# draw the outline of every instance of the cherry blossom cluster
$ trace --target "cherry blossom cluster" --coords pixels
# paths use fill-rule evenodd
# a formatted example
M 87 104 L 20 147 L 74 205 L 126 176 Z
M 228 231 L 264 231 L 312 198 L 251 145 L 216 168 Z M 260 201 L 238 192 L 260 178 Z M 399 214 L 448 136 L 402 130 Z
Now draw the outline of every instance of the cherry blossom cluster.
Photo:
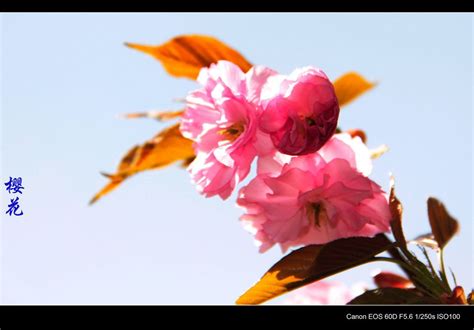
M 186 108 L 182 118 L 180 129 L 183 136 L 193 141 L 196 157 L 188 168 L 192 180 L 200 193 L 207 197 L 216 196 L 226 200 L 244 179 L 255 172 L 254 177 L 238 191 L 237 203 L 244 211 L 241 221 L 245 229 L 252 233 L 261 253 L 278 244 L 284 252 L 291 247 L 314 244 L 321 244 L 341 238 L 359 236 L 371 237 L 378 233 L 389 231 L 390 214 L 387 195 L 382 188 L 368 177 L 373 167 L 369 150 L 360 138 L 344 133 L 336 133 L 339 114 L 339 106 L 333 84 L 322 70 L 312 67 L 306 67 L 294 70 L 290 75 L 282 75 L 267 67 L 255 66 L 245 73 L 235 64 L 225 61 L 221 61 L 201 70 L 197 80 L 201 87 L 189 93 L 186 98 Z M 255 171 L 251 171 L 252 164 L 256 164 Z

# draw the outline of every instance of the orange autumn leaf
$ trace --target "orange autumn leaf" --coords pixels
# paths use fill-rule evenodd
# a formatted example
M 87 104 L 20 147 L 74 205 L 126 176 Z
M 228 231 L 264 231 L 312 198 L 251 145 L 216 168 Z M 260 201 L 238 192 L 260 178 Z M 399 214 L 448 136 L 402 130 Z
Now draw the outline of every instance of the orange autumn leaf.
M 468 305 L 469 303 L 468 299 L 466 297 L 464 290 L 461 286 L 456 286 L 448 297 L 445 297 L 444 300 L 445 304 L 464 305 Z
M 183 137 L 180 132 L 179 123 L 165 129 L 150 140 L 141 145 L 138 145 L 129 150 L 121 160 L 115 174 L 102 174 L 111 181 L 91 199 L 90 204 L 92 204 L 102 197 L 116 188 L 127 178 L 141 171 L 161 168 L 181 160 L 185 164 L 189 163 L 194 157 L 194 151 L 192 147 L 192 141 Z
M 213 37 L 202 35 L 182 35 L 171 39 L 163 44 L 157 46 L 153 46 L 130 43 L 124 43 L 129 47 L 145 53 L 152 56 L 156 59 L 161 62 L 167 72 L 171 75 L 177 77 L 184 77 L 196 79 L 201 68 L 206 67 L 220 60 L 226 60 L 232 62 L 238 66 L 246 73 L 252 66 L 241 54 L 229 46 L 217 39 Z
M 367 91 L 373 88 L 377 84 L 372 82 L 367 81 L 364 77 L 355 72 L 349 72 L 340 77 L 333 83 L 338 101 L 341 107 L 349 103 Z
M 359 129 L 349 129 L 345 131 L 353 138 L 358 137 L 359 137 L 365 145 L 367 142 L 367 136 L 365 132 L 363 130 Z
M 257 283 L 237 299 L 236 304 L 259 304 L 283 294 L 303 286 L 343 271 L 371 261 L 372 257 L 386 250 L 392 246 L 392 242 L 382 233 L 372 238 L 362 237 L 355 237 L 336 240 L 323 245 L 310 245 L 294 251 L 284 257 L 267 271 Z
M 128 113 L 122 116 L 125 118 L 128 119 L 144 118 L 148 118 L 155 119 L 161 121 L 166 121 L 180 117 L 183 115 L 184 111 L 182 108 L 181 110 L 161 111 L 150 111 L 134 113 Z

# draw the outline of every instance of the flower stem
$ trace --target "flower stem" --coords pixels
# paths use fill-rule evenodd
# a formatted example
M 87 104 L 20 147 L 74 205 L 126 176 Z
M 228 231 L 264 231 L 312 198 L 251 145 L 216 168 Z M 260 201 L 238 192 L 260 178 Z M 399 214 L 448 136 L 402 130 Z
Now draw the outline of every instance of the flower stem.
M 382 261 L 391 262 L 396 264 L 403 268 L 407 269 L 414 273 L 418 273 L 417 269 L 413 267 L 409 264 L 400 260 L 395 259 L 387 257 L 375 257 L 371 259 L 374 261 Z
M 446 290 L 443 286 L 444 283 L 440 283 L 438 279 L 433 277 L 433 275 L 428 271 L 424 265 L 424 269 L 421 269 L 407 262 L 391 258 L 385 257 L 374 257 L 371 261 L 383 261 L 395 263 L 401 267 L 406 269 L 410 271 L 414 274 L 413 280 L 415 285 L 418 289 L 426 294 L 435 298 L 437 298 Z
M 442 281 L 446 284 L 447 288 L 451 291 L 451 290 L 448 279 L 447 279 L 445 267 L 444 260 L 444 249 L 442 248 L 440 248 L 439 253 L 439 260 L 441 271 L 440 270 Z

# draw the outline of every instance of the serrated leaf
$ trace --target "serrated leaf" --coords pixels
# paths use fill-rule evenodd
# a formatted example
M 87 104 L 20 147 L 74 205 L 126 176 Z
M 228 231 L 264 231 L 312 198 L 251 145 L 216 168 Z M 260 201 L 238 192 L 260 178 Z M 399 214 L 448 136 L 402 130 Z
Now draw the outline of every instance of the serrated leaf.
M 356 237 L 336 240 L 323 245 L 312 245 L 301 248 L 292 252 L 284 257 L 266 272 L 260 280 L 237 300 L 236 304 L 259 304 L 305 285 L 351 268 L 369 262 L 372 257 L 388 249 L 393 244 L 385 235 L 380 234 L 372 238 Z
M 349 72 L 340 77 L 333 83 L 340 108 L 341 107 L 348 104 L 364 93 L 373 88 L 376 84 L 367 80 L 362 76 L 355 72 Z
M 427 202 L 428 206 L 428 215 L 430 224 L 435 240 L 437 241 L 440 248 L 443 249 L 444 247 L 449 241 L 459 230 L 459 224 L 447 211 L 443 203 L 433 197 L 429 197 Z
M 405 304 L 442 304 L 441 300 L 436 299 L 427 296 L 422 293 L 416 289 L 385 288 L 378 288 L 380 289 L 371 290 L 367 291 L 349 302 L 348 305 L 365 304 L 382 305 Z
M 136 146 L 129 150 L 119 163 L 116 174 L 104 174 L 111 181 L 91 199 L 90 204 L 92 204 L 105 195 L 118 187 L 124 180 L 137 173 L 142 171 L 161 168 L 178 161 L 188 162 L 189 160 L 194 158 L 194 151 L 192 147 L 192 141 L 183 137 L 180 132 L 179 123 L 165 129 L 150 140 L 141 145 Z
M 232 62 L 241 68 L 245 73 L 253 66 L 239 52 L 214 37 L 202 35 L 182 35 L 171 39 L 163 44 L 157 46 L 153 46 L 130 43 L 126 43 L 127 46 L 152 56 L 156 59 L 161 62 L 166 71 L 172 76 L 196 79 L 201 68 L 206 67 L 220 60 L 226 60 Z

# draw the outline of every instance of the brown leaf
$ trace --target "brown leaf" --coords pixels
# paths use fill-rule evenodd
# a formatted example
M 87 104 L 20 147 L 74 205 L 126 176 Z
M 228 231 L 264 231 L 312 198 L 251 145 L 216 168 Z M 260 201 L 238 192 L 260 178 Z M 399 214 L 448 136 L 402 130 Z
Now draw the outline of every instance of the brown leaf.
M 456 286 L 450 295 L 443 295 L 443 297 L 442 298 L 445 304 L 463 305 L 467 305 L 470 303 L 469 302 L 465 295 L 464 289 L 460 286 Z
M 141 171 L 161 168 L 171 164 L 177 161 L 189 161 L 190 158 L 194 158 L 194 151 L 192 147 L 192 141 L 183 137 L 180 132 L 179 123 L 167 128 L 150 140 L 141 145 L 136 146 L 129 150 L 119 163 L 116 174 L 104 174 L 111 181 L 91 199 L 90 204 L 92 204 L 102 197 L 116 188 L 127 178 Z
M 406 250 L 406 245 L 407 245 L 405 237 L 403 232 L 402 225 L 402 220 L 403 208 L 401 203 L 398 199 L 395 194 L 395 190 L 394 179 L 392 176 L 390 182 L 390 187 L 389 206 L 392 218 L 391 223 L 391 228 L 395 239 L 398 244 L 402 249 Z
M 127 119 L 146 118 L 150 118 L 155 119 L 161 121 L 165 121 L 177 118 L 181 116 L 184 112 L 184 110 L 178 110 L 174 111 L 150 111 L 135 113 L 129 113 L 122 116 Z
M 181 167 L 185 168 L 187 167 L 194 161 L 195 157 L 194 154 L 193 156 L 183 160 L 181 164 L 180 163 Z
M 443 301 L 426 296 L 421 292 L 416 289 L 387 288 L 380 288 L 373 290 L 367 291 L 349 302 L 348 305 L 362 304 L 381 305 L 406 304 L 441 304 Z
M 339 78 L 333 83 L 338 101 L 340 107 L 346 105 L 367 91 L 373 88 L 377 84 L 368 81 L 362 76 L 355 72 L 350 72 L 345 74 Z
M 177 77 L 184 77 L 196 79 L 201 68 L 206 67 L 220 60 L 226 60 L 232 62 L 238 66 L 246 73 L 252 66 L 241 54 L 232 48 L 215 38 L 210 36 L 200 35 L 182 35 L 174 38 L 161 45 L 155 46 L 142 45 L 133 43 L 126 43 L 127 46 L 150 55 L 161 62 L 167 72 L 171 75 Z
M 467 300 L 469 305 L 474 305 L 474 290 L 470 290 L 472 291 L 468 294 Z
M 440 201 L 433 197 L 429 197 L 428 200 L 428 212 L 429 220 L 433 235 L 438 243 L 439 247 L 442 249 L 449 241 L 459 230 L 459 225 L 457 221 L 448 213 L 444 205 Z
M 304 247 L 292 252 L 284 257 L 266 272 L 260 280 L 237 300 L 236 304 L 259 304 L 285 293 L 310 283 L 343 271 L 368 262 L 374 256 L 388 249 L 393 244 L 385 235 L 381 234 L 372 238 L 360 237 L 355 237 L 333 241 L 324 245 L 312 245 Z
M 363 130 L 359 129 L 349 129 L 345 132 L 347 133 L 353 138 L 358 137 L 361 139 L 364 144 L 366 144 L 367 140 L 367 138 L 366 134 Z

